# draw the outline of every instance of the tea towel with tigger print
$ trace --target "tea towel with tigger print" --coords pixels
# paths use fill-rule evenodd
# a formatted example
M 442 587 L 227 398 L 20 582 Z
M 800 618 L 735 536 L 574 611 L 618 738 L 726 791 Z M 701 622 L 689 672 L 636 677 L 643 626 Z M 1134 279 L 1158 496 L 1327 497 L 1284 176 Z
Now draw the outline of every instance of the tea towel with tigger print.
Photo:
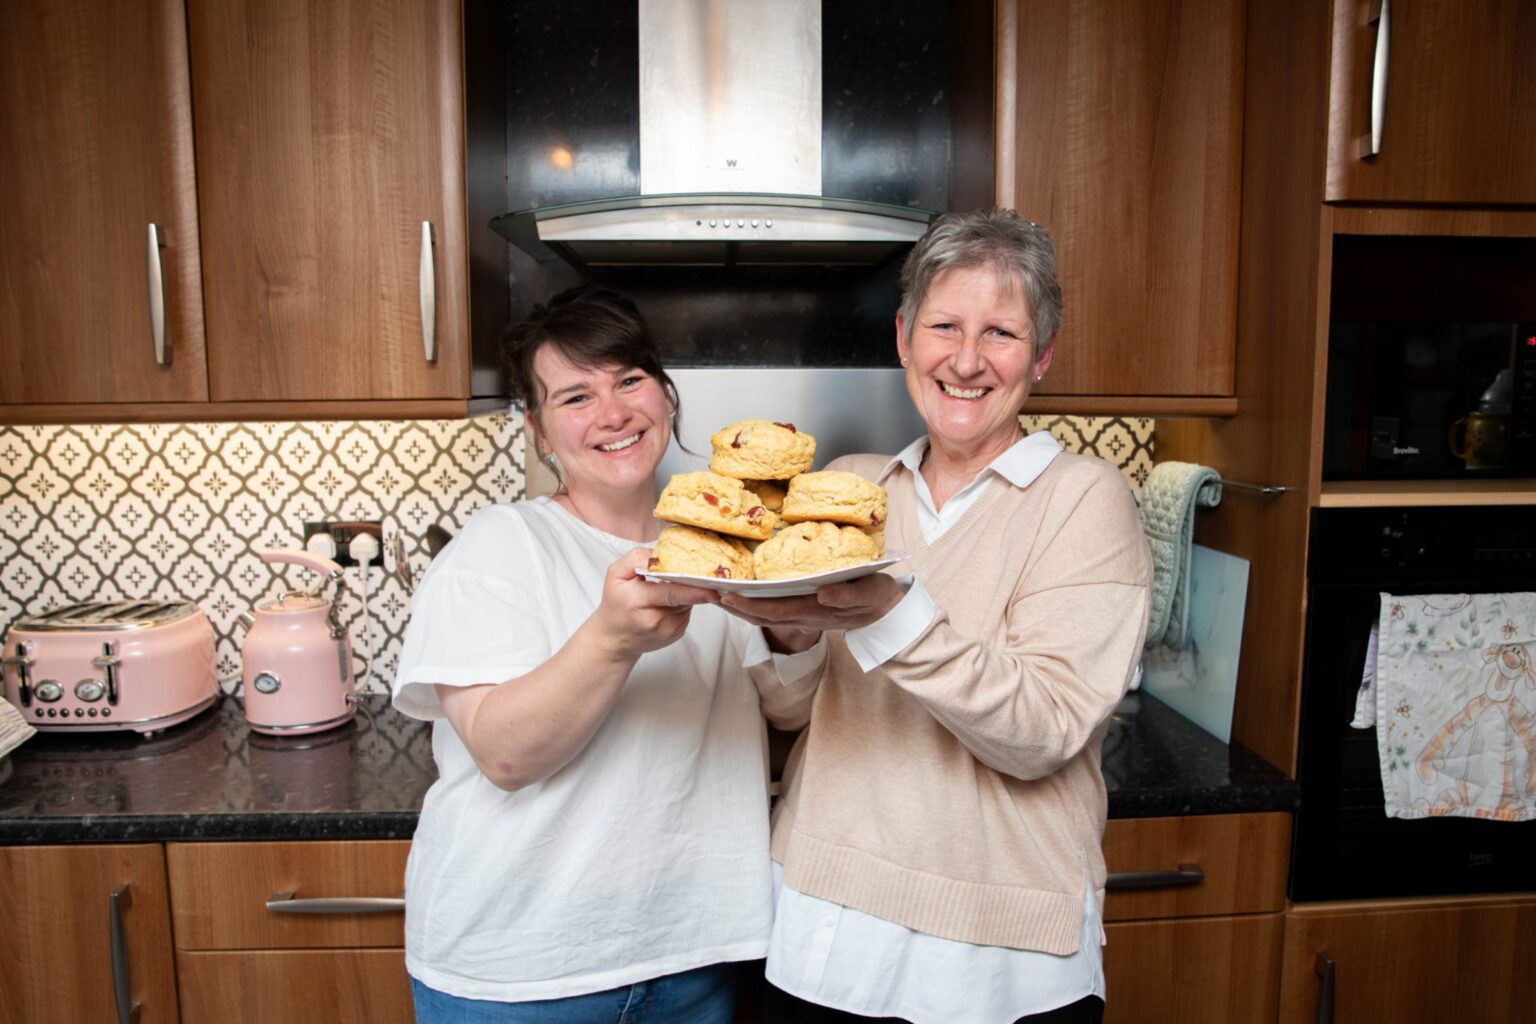
M 1376 656 L 1376 726 L 1387 815 L 1402 818 L 1455 816 L 1507 821 L 1536 820 L 1536 593 L 1513 593 L 1405 596 L 1382 593 Z

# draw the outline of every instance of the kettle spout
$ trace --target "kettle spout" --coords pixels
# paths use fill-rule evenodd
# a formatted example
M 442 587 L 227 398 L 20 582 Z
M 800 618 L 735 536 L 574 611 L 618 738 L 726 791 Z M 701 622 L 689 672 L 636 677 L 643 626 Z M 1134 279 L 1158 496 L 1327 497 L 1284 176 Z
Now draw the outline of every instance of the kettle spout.
M 237 620 L 248 632 L 254 625 L 254 617 L 248 612 L 242 612 L 237 615 Z

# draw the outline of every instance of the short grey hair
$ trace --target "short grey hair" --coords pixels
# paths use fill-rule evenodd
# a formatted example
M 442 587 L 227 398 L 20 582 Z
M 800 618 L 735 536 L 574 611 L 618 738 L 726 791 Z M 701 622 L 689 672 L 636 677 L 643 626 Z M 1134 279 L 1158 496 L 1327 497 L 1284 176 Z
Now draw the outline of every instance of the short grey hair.
M 936 219 L 906 258 L 901 271 L 902 300 L 899 308 L 906 337 L 910 340 L 919 308 L 933 282 L 946 271 L 989 265 L 1002 281 L 1021 283 L 1033 319 L 1035 353 L 1055 335 L 1062 322 L 1062 293 L 1056 270 L 1055 248 L 1048 230 L 1007 208 L 945 214 Z

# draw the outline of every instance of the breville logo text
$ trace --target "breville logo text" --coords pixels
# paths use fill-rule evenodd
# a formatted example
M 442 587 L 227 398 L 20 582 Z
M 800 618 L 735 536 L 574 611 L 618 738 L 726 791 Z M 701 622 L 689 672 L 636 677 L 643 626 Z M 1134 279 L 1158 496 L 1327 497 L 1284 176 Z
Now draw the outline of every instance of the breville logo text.
M 1401 455 L 1416 455 L 1421 453 L 1420 449 L 1412 446 L 1404 447 L 1394 447 L 1393 452 L 1394 456 Z

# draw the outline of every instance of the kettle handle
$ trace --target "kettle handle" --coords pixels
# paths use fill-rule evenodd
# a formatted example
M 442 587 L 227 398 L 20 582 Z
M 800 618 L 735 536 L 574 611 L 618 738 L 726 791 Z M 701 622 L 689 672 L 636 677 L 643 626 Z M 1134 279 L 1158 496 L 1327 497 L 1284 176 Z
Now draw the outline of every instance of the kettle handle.
M 267 563 L 286 563 L 299 565 L 320 573 L 332 579 L 339 579 L 342 571 L 341 566 L 332 560 L 303 551 L 283 549 L 259 551 L 260 557 Z

